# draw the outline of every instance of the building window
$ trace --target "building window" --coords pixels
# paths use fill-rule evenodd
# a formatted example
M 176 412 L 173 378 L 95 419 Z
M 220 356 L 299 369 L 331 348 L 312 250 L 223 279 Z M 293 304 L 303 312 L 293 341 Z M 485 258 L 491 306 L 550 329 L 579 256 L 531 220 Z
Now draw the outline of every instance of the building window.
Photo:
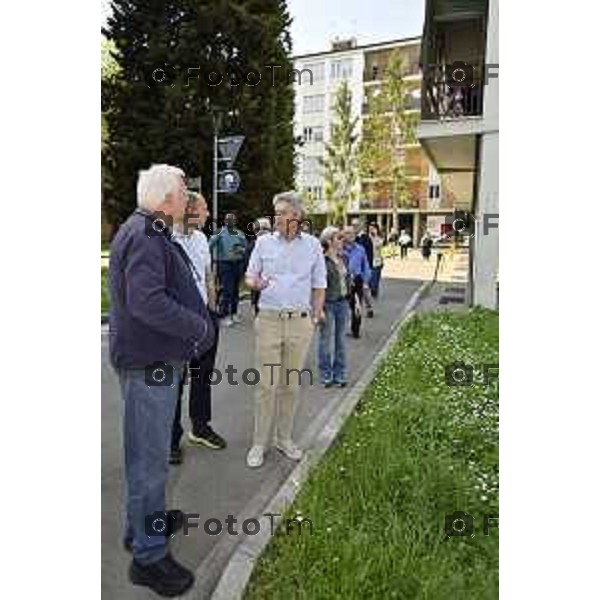
M 314 113 L 323 112 L 324 108 L 324 104 L 325 96 L 322 94 L 318 95 L 304 96 L 303 101 L 303 113 L 306 114 Z
M 315 82 L 324 80 L 325 66 L 323 62 L 319 63 L 309 63 L 302 66 L 301 71 L 308 70 L 312 73 L 312 79 L 313 83 Z M 306 76 L 310 78 L 309 74 L 307 72 Z
M 313 126 L 309 127 L 303 127 L 303 138 L 305 143 L 309 143 L 313 142 L 317 143 L 319 142 L 323 142 L 323 126 Z
M 433 184 L 429 185 L 429 198 L 432 199 L 439 199 L 440 197 L 440 185 L 438 184 Z
M 332 80 L 343 79 L 347 79 L 352 77 L 353 65 L 353 59 L 339 59 L 331 62 L 330 76 Z

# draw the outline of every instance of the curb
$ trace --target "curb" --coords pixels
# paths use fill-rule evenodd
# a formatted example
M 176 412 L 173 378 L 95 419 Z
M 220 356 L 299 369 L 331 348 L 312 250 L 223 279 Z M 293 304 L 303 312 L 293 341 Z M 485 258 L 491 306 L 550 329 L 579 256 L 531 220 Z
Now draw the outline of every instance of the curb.
M 211 600 L 240 600 L 247 585 L 256 562 L 272 537 L 270 530 L 271 520 L 264 515 L 270 515 L 277 526 L 281 520 L 273 515 L 281 516 L 292 503 L 298 491 L 307 478 L 310 471 L 320 460 L 337 436 L 348 417 L 352 412 L 376 373 L 380 364 L 387 355 L 390 348 L 397 340 L 404 325 L 414 316 L 416 307 L 422 298 L 431 289 L 432 281 L 426 281 L 412 295 L 386 341 L 355 385 L 348 392 L 338 405 L 313 423 L 305 432 L 300 441 L 301 445 L 310 449 L 267 503 L 266 507 L 253 511 L 243 510 L 251 514 L 258 515 L 260 511 L 263 516 L 259 519 L 260 529 L 255 536 L 246 536 L 237 546 L 230 557 L 210 597 Z M 197 580 L 206 577 L 206 559 L 198 568 L 196 572 Z M 201 598 L 199 591 L 195 597 Z M 209 556 L 213 561 L 216 556 Z

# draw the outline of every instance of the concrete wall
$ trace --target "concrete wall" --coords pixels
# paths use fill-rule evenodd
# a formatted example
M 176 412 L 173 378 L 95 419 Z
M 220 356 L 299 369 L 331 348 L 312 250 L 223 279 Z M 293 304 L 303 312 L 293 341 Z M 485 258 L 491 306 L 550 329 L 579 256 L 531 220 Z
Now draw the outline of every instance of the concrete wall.
M 483 136 L 481 146 L 481 168 L 474 245 L 473 280 L 473 304 L 484 306 L 488 308 L 498 308 L 497 288 L 496 284 L 499 266 L 499 242 L 498 217 L 492 217 L 499 213 L 499 172 L 498 168 L 499 158 L 499 133 L 488 133 Z
M 498 223 L 498 219 L 488 216 L 499 212 L 499 91 L 497 78 L 490 78 L 484 97 L 484 129 L 480 150 L 480 181 L 479 186 L 476 235 L 474 243 L 473 282 L 473 303 L 490 308 L 498 308 L 498 301 L 496 281 L 499 267 L 499 237 L 497 228 L 489 228 L 486 234 L 484 224 L 486 219 L 489 224 Z M 499 63 L 498 44 L 498 0 L 490 0 L 487 38 L 486 63 Z

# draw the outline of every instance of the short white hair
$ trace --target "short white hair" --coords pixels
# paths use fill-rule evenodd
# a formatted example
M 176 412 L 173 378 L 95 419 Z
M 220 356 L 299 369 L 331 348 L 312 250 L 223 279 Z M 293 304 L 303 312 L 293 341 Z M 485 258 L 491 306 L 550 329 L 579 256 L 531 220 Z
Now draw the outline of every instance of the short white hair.
M 137 199 L 138 207 L 151 211 L 156 210 L 164 201 L 167 195 L 176 191 L 178 186 L 185 176 L 184 171 L 177 167 L 165 164 L 154 164 L 149 169 L 140 171 L 138 178 L 137 189 Z
M 331 225 L 324 228 L 320 236 L 320 241 L 330 243 L 331 241 L 340 231 L 338 227 Z
M 299 193 L 295 191 L 291 190 L 291 191 L 282 192 L 275 195 L 273 199 L 273 207 L 275 208 L 277 204 L 285 202 L 291 206 L 297 213 L 301 214 L 303 211 L 303 206 L 302 199 Z

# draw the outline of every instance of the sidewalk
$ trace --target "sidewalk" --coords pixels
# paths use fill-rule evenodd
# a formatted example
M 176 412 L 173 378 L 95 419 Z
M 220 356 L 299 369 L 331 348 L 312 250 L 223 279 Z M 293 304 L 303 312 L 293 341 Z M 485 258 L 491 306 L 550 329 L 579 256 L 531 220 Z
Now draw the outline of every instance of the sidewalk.
M 429 260 L 423 259 L 420 249 L 409 249 L 407 258 L 402 260 L 399 256 L 385 260 L 383 276 L 396 279 L 421 280 L 432 280 L 437 262 L 437 256 L 441 253 L 443 257 L 438 273 L 438 281 L 453 283 L 463 283 L 467 281 L 468 265 L 468 249 L 458 249 L 446 248 L 438 249 L 434 248 Z
M 268 502 L 296 465 L 279 454 L 268 453 L 263 469 L 251 470 L 245 466 L 245 455 L 249 446 L 253 423 L 254 388 L 242 383 L 241 372 L 254 366 L 254 338 L 248 304 L 244 303 L 242 313 L 245 321 L 242 325 L 223 331 L 216 367 L 224 373 L 223 383 L 213 389 L 213 427 L 228 440 L 228 448 L 222 451 L 185 447 L 184 465 L 171 468 L 168 494 L 170 506 L 191 513 L 199 513 L 201 526 L 207 519 L 216 518 L 224 524 L 224 531 L 220 536 L 209 536 L 201 529 L 192 531 L 188 537 L 178 535 L 171 543 L 173 554 L 197 574 L 196 587 L 188 594 L 190 598 L 208 598 L 237 543 L 237 538 L 226 533 L 225 520 L 229 514 L 238 519 L 237 530 L 241 531 L 241 524 L 251 506 L 259 518 Z M 130 558 L 121 545 L 122 458 L 121 419 L 122 408 L 115 375 L 107 362 L 107 336 L 103 334 L 102 342 L 102 596 L 112 600 L 157 598 L 150 591 L 130 585 L 126 576 Z M 334 389 L 326 390 L 318 385 L 315 352 L 311 353 L 307 367 L 311 369 L 315 378 L 314 386 L 304 386 L 296 422 L 296 438 L 302 443 L 311 445 L 307 435 L 310 426 L 334 410 L 368 366 L 387 339 L 402 310 L 422 282 L 393 279 L 383 279 L 381 297 L 375 306 L 375 319 L 366 319 L 363 335 L 358 341 L 348 337 L 350 385 L 346 390 Z M 224 369 L 230 363 L 237 371 L 238 386 L 228 385 Z

